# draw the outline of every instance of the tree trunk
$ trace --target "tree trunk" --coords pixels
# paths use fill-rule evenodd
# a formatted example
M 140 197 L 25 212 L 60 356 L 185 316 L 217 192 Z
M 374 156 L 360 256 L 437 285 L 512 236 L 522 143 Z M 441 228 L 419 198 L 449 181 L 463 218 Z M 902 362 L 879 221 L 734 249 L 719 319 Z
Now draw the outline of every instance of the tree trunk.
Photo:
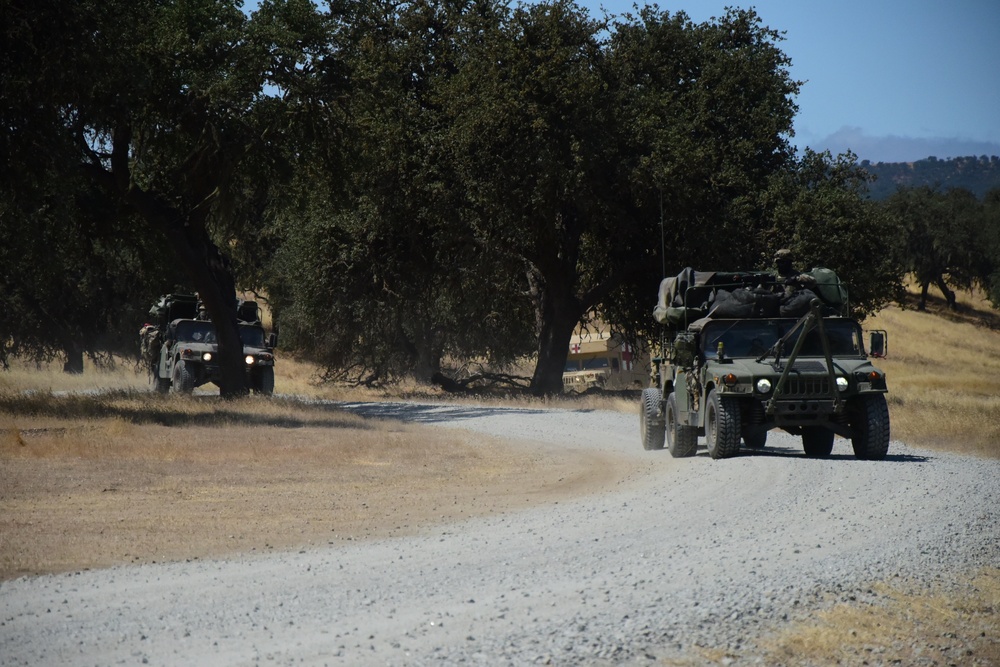
M 442 350 L 435 334 L 430 334 L 425 339 L 415 342 L 416 359 L 413 374 L 416 381 L 421 384 L 431 384 L 433 377 L 441 371 Z
M 918 311 L 926 311 L 926 303 L 928 295 L 929 286 L 929 282 L 923 281 L 921 284 L 921 290 L 917 308 Z
M 531 292 L 536 305 L 536 326 L 538 330 L 537 360 L 531 383 L 531 392 L 536 395 L 553 395 L 563 392 L 562 377 L 568 355 L 570 341 L 575 327 L 582 315 L 581 307 L 569 284 L 557 278 L 547 280 L 535 271 L 531 271 L 528 276 Z
M 64 349 L 66 356 L 66 361 L 63 368 L 63 372 L 69 374 L 82 374 L 84 370 L 84 352 L 82 346 L 74 342 L 65 345 Z
M 957 308 L 956 296 L 954 291 L 949 288 L 941 275 L 936 278 L 936 284 L 945 298 L 949 309 L 954 310 Z

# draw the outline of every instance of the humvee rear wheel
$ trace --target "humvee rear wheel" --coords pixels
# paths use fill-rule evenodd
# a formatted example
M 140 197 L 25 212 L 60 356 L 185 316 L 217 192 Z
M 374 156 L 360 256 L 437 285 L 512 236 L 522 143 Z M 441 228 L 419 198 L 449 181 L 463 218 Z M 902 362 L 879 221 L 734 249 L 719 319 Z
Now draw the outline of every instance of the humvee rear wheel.
M 834 437 L 834 432 L 826 428 L 819 426 L 804 426 L 802 429 L 802 441 L 804 451 L 807 457 L 816 458 L 824 458 L 829 456 L 832 452 Z
M 673 457 L 678 458 L 694 456 L 697 450 L 697 428 L 678 424 L 675 392 L 671 392 L 666 399 L 665 420 L 667 447 Z
M 740 423 L 740 405 L 735 398 L 721 396 L 714 390 L 708 395 L 705 427 L 708 452 L 713 459 L 729 458 L 738 454 L 741 440 Z
M 195 383 L 195 378 L 185 362 L 179 359 L 175 364 L 173 371 L 172 385 L 175 392 L 190 394 L 193 390 Z
M 890 437 L 890 422 L 888 410 L 884 394 L 867 394 L 855 398 L 849 406 L 850 424 L 853 432 L 852 441 L 853 448 L 856 458 L 862 460 L 883 460 L 887 455 Z
M 660 450 L 664 448 L 665 432 L 664 416 L 661 410 L 662 394 L 660 390 L 655 388 L 648 388 L 643 390 L 641 397 L 640 427 L 642 444 L 645 450 Z

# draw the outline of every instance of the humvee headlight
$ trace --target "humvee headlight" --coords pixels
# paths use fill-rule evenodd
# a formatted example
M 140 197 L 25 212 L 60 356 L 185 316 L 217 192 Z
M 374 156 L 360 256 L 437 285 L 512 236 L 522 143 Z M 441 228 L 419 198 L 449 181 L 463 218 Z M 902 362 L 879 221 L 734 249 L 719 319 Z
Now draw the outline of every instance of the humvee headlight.
M 245 361 L 247 365 L 253 365 L 255 361 L 255 360 L 254 356 L 250 355 L 245 356 Z
M 769 379 L 764 378 L 760 378 L 756 383 L 756 389 L 758 393 L 765 394 L 771 391 L 772 385 Z
M 207 352 L 203 353 L 202 358 L 205 362 L 209 362 L 212 360 L 213 356 L 211 352 Z
M 836 379 L 836 385 L 839 391 L 843 392 L 848 389 L 849 385 L 847 378 L 838 376 Z

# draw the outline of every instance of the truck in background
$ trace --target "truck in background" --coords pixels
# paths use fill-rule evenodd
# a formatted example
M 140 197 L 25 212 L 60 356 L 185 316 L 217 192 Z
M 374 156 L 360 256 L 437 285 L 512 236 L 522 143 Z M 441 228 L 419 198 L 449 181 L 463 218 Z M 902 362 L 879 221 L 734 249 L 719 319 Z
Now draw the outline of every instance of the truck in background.
M 639 390 L 648 385 L 650 376 L 650 355 L 645 346 L 632 344 L 617 333 L 612 333 L 605 324 L 597 322 L 585 329 L 578 328 L 571 339 L 569 351 L 563 375 L 564 392 L 581 393 L 593 388 L 609 390 Z

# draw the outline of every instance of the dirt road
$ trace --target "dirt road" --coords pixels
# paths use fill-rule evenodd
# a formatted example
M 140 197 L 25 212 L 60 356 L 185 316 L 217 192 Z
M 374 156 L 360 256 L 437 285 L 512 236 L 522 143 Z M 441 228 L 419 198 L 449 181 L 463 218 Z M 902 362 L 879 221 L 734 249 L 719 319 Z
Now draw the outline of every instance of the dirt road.
M 636 416 L 611 412 L 401 404 L 346 404 L 354 412 L 464 429 L 525 442 L 556 460 L 579 458 L 587 474 L 565 468 L 572 481 L 561 495 L 547 492 L 535 507 L 429 527 L 418 534 L 218 560 L 122 567 L 71 574 L 16 579 L 0 584 L 0 665 L 222 664 L 451 665 L 757 664 L 759 642 L 787 623 L 833 602 L 870 596 L 872 582 L 897 578 L 921 580 L 1000 564 L 1000 462 L 915 450 L 894 441 L 885 462 L 855 461 L 846 442 L 838 439 L 831 459 L 805 459 L 796 438 L 772 433 L 767 449 L 726 461 L 712 461 L 704 454 L 683 461 L 640 449 Z

